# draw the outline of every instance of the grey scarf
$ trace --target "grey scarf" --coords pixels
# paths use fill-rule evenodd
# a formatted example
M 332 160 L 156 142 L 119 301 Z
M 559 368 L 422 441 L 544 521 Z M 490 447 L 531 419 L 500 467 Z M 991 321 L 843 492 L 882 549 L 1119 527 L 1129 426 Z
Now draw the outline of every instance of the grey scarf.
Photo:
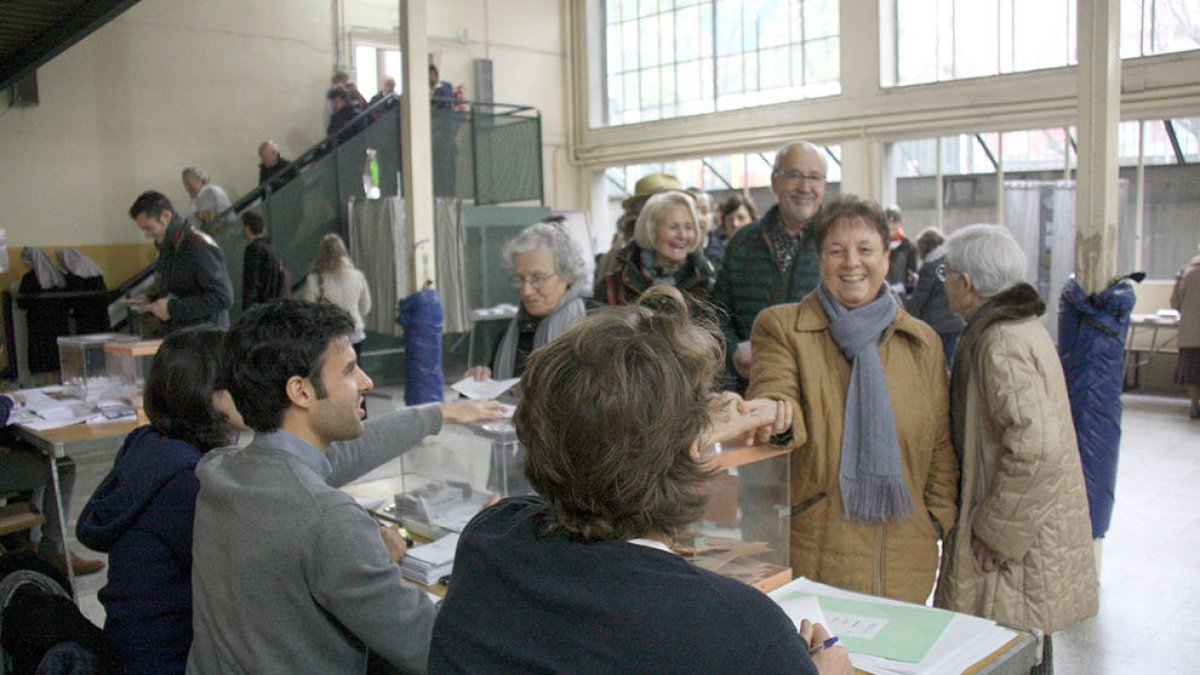
M 576 280 L 566 291 L 554 308 L 539 323 L 534 336 L 534 349 L 541 347 L 581 321 L 585 315 L 585 306 L 582 297 L 586 289 L 586 284 Z M 524 308 L 522 307 L 517 316 L 512 319 L 497 349 L 493 364 L 493 379 L 508 379 L 513 377 L 520 331 L 519 326 Z
M 904 480 L 897 432 L 885 376 L 878 352 L 879 338 L 896 316 L 896 301 L 884 285 L 876 299 L 861 307 L 850 310 L 834 300 L 822 284 L 817 290 L 818 298 L 830 321 L 830 336 L 853 365 L 846 397 L 839 476 L 845 517 L 853 520 L 871 522 L 898 521 L 913 511 L 914 507 Z

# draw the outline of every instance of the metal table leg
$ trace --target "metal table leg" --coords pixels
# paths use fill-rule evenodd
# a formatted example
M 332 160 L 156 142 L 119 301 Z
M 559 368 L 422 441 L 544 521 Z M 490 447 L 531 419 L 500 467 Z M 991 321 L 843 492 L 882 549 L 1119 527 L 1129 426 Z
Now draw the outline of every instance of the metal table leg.
M 77 602 L 77 593 L 71 553 L 68 540 L 68 530 L 67 523 L 69 516 L 64 507 L 57 463 L 56 452 L 48 457 L 51 467 L 52 480 L 59 517 L 59 524 L 63 545 L 63 556 L 69 582 L 71 587 L 72 599 Z

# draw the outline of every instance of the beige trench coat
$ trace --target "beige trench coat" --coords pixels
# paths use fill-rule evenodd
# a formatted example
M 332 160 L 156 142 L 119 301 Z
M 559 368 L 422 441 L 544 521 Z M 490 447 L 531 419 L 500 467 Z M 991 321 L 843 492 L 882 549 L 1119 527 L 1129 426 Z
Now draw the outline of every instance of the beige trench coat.
M 986 617 L 1011 626 L 1040 629 L 1050 634 L 1098 612 L 1098 588 L 1084 480 L 1063 372 L 1054 346 L 1037 316 L 990 325 L 979 337 L 971 363 L 956 366 L 971 368 L 964 401 L 954 400 L 951 405 L 966 405 L 962 458 L 961 507 L 955 529 L 947 539 L 935 600 L 936 606 Z M 1000 570 L 985 574 L 970 549 L 973 534 L 1007 560 Z
M 884 334 L 879 350 L 897 427 L 904 478 L 916 511 L 897 523 L 877 524 L 853 521 L 844 517 L 839 480 L 843 422 L 851 365 L 830 336 L 829 321 L 814 292 L 799 303 L 771 307 L 759 314 L 752 331 L 752 370 L 748 397 L 767 397 L 791 402 L 794 412 L 791 466 L 791 497 L 790 560 L 794 574 L 852 590 L 922 603 L 933 588 L 938 560 L 937 541 L 955 520 L 958 468 L 949 433 L 947 378 L 940 340 L 931 328 L 901 310 Z

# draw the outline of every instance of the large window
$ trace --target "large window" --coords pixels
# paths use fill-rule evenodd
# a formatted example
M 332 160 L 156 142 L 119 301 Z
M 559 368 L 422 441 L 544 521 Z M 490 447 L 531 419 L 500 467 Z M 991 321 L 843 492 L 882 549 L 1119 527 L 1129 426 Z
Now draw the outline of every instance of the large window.
M 400 95 L 402 88 L 401 55 L 399 49 L 360 44 L 355 46 L 354 74 L 356 86 L 365 97 L 369 99 L 379 92 L 382 81 L 387 77 L 392 77 L 396 83 L 396 93 Z
M 610 168 L 606 171 L 609 199 L 621 199 L 633 193 L 637 180 L 650 173 L 666 173 L 677 177 L 684 186 L 701 188 L 707 191 L 738 190 L 769 187 L 775 155 L 775 151 L 766 151 L 676 160 Z M 841 147 L 837 144 L 822 146 L 827 166 L 826 183 L 839 183 L 841 179 Z
M 894 83 L 898 85 L 925 83 L 1065 66 L 1076 62 L 1076 8 L 1074 0 L 894 0 L 896 39 Z
M 606 124 L 619 125 L 741 108 L 839 93 L 838 0 L 607 0 L 603 3 L 605 58 Z
M 1200 3 L 1196 0 L 1121 0 L 1121 57 L 1127 58 L 1198 49 L 1200 45 Z

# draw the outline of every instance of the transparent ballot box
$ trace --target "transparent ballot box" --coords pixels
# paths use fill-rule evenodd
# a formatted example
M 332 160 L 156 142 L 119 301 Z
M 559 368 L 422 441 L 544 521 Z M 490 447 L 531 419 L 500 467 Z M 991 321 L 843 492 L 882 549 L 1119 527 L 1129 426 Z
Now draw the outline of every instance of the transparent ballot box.
M 104 345 L 108 377 L 126 387 L 139 391 L 143 388 L 153 359 L 162 343 L 162 339 L 111 342 Z
M 60 356 L 62 383 L 67 394 L 87 401 L 126 395 L 119 380 L 110 373 L 105 348 L 109 344 L 139 341 L 139 337 L 121 333 L 99 333 L 85 335 L 61 336 L 57 338 Z
M 729 450 L 711 449 L 704 459 L 716 473 L 710 484 L 710 496 L 704 517 L 678 538 L 674 550 L 699 566 L 746 583 L 765 592 L 791 581 L 789 562 L 790 503 L 789 496 L 789 450 L 767 446 L 755 446 Z
M 479 424 L 445 427 L 439 436 L 404 454 L 400 461 L 401 470 L 399 490 L 395 495 L 394 514 L 416 533 L 435 538 L 449 532 L 460 532 L 476 513 L 500 498 L 533 493 L 523 472 L 524 452 L 509 420 Z

